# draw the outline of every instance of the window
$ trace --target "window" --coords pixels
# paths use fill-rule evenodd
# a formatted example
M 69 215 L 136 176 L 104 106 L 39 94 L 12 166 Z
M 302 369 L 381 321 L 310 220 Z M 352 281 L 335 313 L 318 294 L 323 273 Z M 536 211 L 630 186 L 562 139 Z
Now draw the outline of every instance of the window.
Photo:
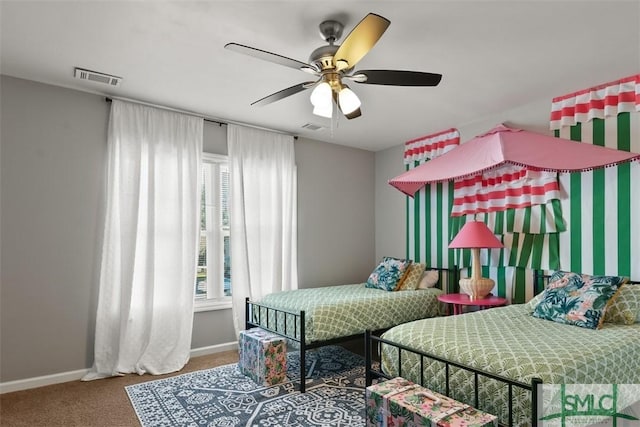
M 219 308 L 227 308 L 231 306 L 230 241 L 228 204 L 229 186 L 229 174 L 226 156 L 213 155 L 205 153 L 203 157 L 202 174 L 201 210 L 199 251 L 195 289 L 195 311 L 201 311 Z

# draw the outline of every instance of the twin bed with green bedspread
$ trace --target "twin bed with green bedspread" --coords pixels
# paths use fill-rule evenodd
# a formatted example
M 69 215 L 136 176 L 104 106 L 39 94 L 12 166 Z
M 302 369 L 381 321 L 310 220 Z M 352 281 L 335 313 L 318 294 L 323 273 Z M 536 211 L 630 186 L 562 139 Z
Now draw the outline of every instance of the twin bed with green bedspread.
M 383 334 L 382 338 L 437 357 L 527 384 L 534 378 L 539 378 L 543 383 L 560 384 L 640 384 L 640 323 L 629 325 L 605 323 L 601 329 L 589 329 L 547 321 L 533 317 L 525 303 L 471 313 L 412 322 L 395 327 Z M 422 363 L 424 385 L 432 390 L 445 393 L 445 371 L 443 363 L 435 361 L 420 361 L 420 356 L 403 351 L 400 373 L 398 367 L 398 348 L 383 344 L 381 354 L 382 370 L 391 377 L 400 376 L 417 382 L 421 380 L 420 368 Z M 479 382 L 479 405 L 482 410 L 498 415 L 503 424 L 509 424 L 506 403 L 507 388 L 493 380 L 480 377 Z M 449 397 L 468 403 L 474 404 L 474 385 L 471 373 L 451 367 Z M 512 425 L 531 426 L 531 394 L 514 387 L 514 416 Z
M 366 329 L 378 330 L 387 328 L 414 320 L 437 316 L 439 312 L 437 297 L 443 292 L 437 288 L 409 291 L 386 291 L 368 288 L 363 284 L 340 285 L 280 292 L 268 295 L 260 300 L 263 319 L 266 319 L 267 307 L 290 311 L 294 313 L 305 311 L 305 340 L 306 344 L 359 334 L 363 334 Z M 277 317 L 280 329 L 284 328 L 285 316 L 290 325 L 294 320 L 293 315 L 281 316 Z M 275 313 L 270 313 L 270 323 L 275 322 Z M 295 338 L 300 338 L 300 330 L 298 326 Z
M 440 315 L 441 306 L 436 297 L 444 292 L 439 288 L 447 288 L 449 283 L 455 283 L 457 279 L 457 270 L 430 268 L 439 272 L 439 282 L 435 288 L 414 290 L 388 291 L 366 287 L 364 283 L 347 285 L 339 285 L 280 292 L 268 295 L 256 302 L 246 300 L 246 328 L 261 327 L 285 337 L 300 347 L 300 391 L 305 392 L 305 356 L 306 350 L 342 341 L 357 339 L 363 339 L 365 330 L 384 330 L 403 323 Z

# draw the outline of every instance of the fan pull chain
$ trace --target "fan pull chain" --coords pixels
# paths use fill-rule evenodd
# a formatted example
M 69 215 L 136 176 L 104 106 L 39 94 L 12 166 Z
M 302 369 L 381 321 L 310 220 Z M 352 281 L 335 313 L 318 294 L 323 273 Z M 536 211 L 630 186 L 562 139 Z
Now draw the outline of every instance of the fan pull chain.
M 333 140 L 334 136 L 334 132 L 335 128 L 334 123 L 334 118 L 338 117 L 337 116 L 337 109 L 333 102 L 332 101 L 332 106 L 331 125 L 331 137 Z

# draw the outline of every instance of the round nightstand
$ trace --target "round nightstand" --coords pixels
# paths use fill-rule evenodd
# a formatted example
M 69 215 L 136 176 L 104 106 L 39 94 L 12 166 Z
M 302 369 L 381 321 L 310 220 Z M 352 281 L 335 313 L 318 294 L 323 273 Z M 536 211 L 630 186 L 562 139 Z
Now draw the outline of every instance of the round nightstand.
M 507 299 L 505 298 L 489 295 L 484 298 L 480 299 L 471 300 L 467 294 L 456 293 L 458 294 L 443 294 L 438 296 L 437 298 L 440 302 L 453 304 L 453 314 L 455 315 L 463 313 L 463 306 L 475 306 L 481 309 L 493 307 L 503 306 L 507 304 Z

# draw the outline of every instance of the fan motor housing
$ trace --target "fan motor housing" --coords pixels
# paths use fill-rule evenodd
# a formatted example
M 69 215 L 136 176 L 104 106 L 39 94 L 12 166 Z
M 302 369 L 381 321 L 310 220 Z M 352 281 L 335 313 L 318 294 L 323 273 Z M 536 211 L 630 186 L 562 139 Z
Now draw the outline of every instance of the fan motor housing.
M 317 67 L 318 69 L 323 70 L 334 68 L 333 62 L 333 58 L 339 46 L 331 45 L 325 45 L 327 46 L 322 46 L 314 50 L 311 54 L 309 58 L 309 63 Z

